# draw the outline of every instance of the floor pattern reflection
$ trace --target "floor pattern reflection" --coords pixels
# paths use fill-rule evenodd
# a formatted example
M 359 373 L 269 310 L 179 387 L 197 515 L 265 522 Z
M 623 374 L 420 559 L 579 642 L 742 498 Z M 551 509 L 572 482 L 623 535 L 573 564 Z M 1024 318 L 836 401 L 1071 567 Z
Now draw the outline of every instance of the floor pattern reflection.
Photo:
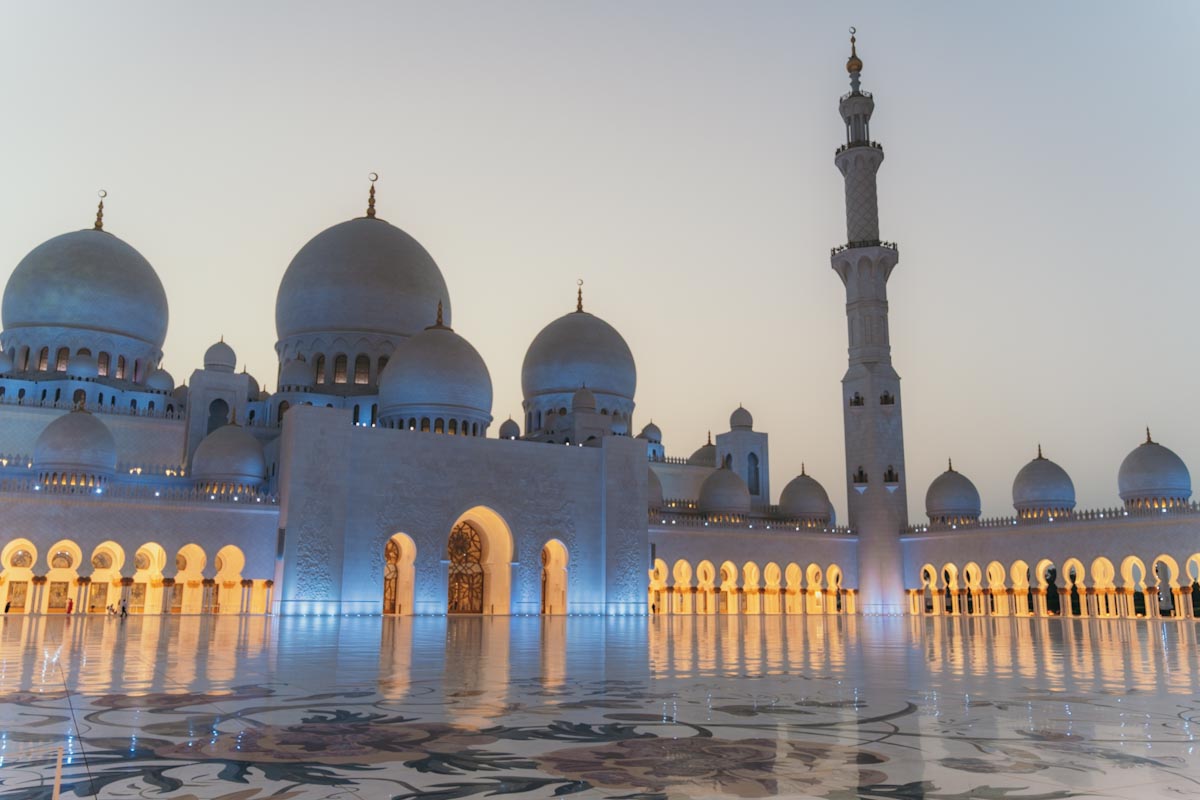
M 1199 671 L 1195 623 L 1104 620 L 803 617 L 659 617 L 655 618 L 357 618 L 165 617 L 117 619 L 7 618 L 0 622 L 0 800 L 49 799 L 56 749 L 64 749 L 64 797 L 215 798 L 441 798 L 570 796 L 579 798 L 792 797 L 963 800 L 967 798 L 1187 797 L 1200 795 L 1200 766 L 1192 724 L 1200 724 Z

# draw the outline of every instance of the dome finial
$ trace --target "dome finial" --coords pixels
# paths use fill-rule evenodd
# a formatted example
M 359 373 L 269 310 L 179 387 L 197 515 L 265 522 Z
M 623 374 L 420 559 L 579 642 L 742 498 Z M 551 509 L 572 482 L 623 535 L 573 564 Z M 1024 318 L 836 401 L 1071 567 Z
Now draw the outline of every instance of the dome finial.
M 103 221 L 104 199 L 107 195 L 106 190 L 100 189 L 97 194 L 100 199 L 99 200 L 98 207 L 94 224 L 94 230 L 101 231 L 103 230 Z
M 803 463 L 802 461 L 801 476 L 806 476 L 806 469 L 804 461 Z
M 954 469 L 952 463 L 952 458 L 948 458 L 948 471 L 953 473 Z
M 709 430 L 707 434 L 707 445 L 712 445 L 712 441 L 711 430 Z
M 425 330 L 437 329 L 446 330 L 453 330 L 444 324 L 443 305 L 443 301 L 439 299 L 437 307 L 436 318 L 435 324 L 432 325 L 425 328 Z
M 1154 443 L 1151 437 L 1150 429 L 1147 425 L 1146 430 L 1146 444 Z
M 582 287 L 584 283 L 583 279 L 577 279 L 577 305 L 576 312 L 583 312 Z
M 849 31 L 851 35 L 850 39 L 852 50 L 846 66 L 848 73 L 853 74 L 862 72 L 863 63 L 856 53 L 856 27 L 850 27 Z
M 375 206 L 375 183 L 379 177 L 377 173 L 371 172 L 368 176 L 371 185 L 370 186 L 366 217 L 373 219 L 376 217 Z
M 1040 441 L 1037 446 L 1037 460 L 1044 460 L 1044 457 L 1042 453 L 1042 449 Z
M 441 327 L 443 326 L 443 303 L 440 299 L 438 302 L 436 316 L 436 326 Z

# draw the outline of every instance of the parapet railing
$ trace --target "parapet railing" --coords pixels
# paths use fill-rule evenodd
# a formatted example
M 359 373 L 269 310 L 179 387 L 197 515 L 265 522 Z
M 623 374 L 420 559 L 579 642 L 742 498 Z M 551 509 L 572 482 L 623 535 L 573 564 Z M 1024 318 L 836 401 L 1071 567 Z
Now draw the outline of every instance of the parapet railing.
M 933 523 L 908 526 L 901 531 L 902 535 L 969 529 L 989 529 L 1019 526 L 1039 526 L 1061 524 L 1080 521 L 1117 520 L 1129 518 L 1160 518 L 1166 515 L 1191 515 L 1200 514 L 1200 503 L 1193 502 L 1188 504 L 1173 507 L 1155 508 L 1135 508 L 1129 509 L 1122 507 L 1086 510 L 1032 517 L 1008 516 L 985 518 L 975 521 L 955 524 Z
M 689 502 L 689 508 L 682 510 L 667 507 L 649 510 L 648 517 L 651 525 L 681 525 L 692 528 L 713 527 L 723 529 L 817 533 L 838 536 L 854 536 L 854 531 L 848 527 L 815 524 L 811 521 L 779 516 L 773 516 L 757 512 L 750 514 L 706 514 L 695 510 L 695 504 Z
M 119 499 L 171 504 L 215 504 L 248 506 L 267 505 L 278 505 L 278 496 L 261 494 L 214 494 L 192 488 L 178 488 L 126 485 L 112 483 L 101 487 L 65 486 L 42 483 L 32 478 L 0 479 L 0 493 L 60 497 L 70 496 L 77 499 L 108 500 Z
M 688 458 L 682 457 L 656 456 L 650 453 L 649 458 L 650 463 L 659 463 L 670 464 L 687 465 L 690 463 Z
M 879 240 L 865 240 L 863 241 L 854 241 L 831 248 L 831 255 L 836 255 L 851 249 L 870 247 L 880 247 L 894 251 L 898 254 L 898 245 L 894 242 Z
M 878 150 L 883 153 L 883 145 L 874 141 L 859 140 L 843 144 L 835 150 L 835 156 L 852 149 L 866 147 Z
M 86 403 L 81 406 L 65 400 L 54 401 L 46 400 L 36 400 L 29 397 L 19 398 L 6 394 L 0 397 L 0 405 L 24 406 L 34 408 L 43 408 L 70 411 L 80 407 L 88 412 L 121 416 L 131 416 L 155 418 L 174 420 L 181 420 L 185 418 L 186 412 L 182 410 L 167 411 L 166 409 L 133 408 L 108 404 Z

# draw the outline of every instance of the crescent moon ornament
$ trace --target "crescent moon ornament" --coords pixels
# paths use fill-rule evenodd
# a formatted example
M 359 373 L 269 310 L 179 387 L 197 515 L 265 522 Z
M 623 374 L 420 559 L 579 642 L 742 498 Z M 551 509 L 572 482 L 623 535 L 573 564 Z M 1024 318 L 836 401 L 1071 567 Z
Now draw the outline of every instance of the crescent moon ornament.
M 377 172 L 370 172 L 368 176 L 369 181 L 373 183 L 378 180 L 379 176 Z
M 101 199 L 103 199 L 107 197 L 107 191 L 102 189 L 98 191 L 97 196 Z
M 849 33 L 852 35 L 856 35 L 856 28 L 852 25 L 849 29 Z

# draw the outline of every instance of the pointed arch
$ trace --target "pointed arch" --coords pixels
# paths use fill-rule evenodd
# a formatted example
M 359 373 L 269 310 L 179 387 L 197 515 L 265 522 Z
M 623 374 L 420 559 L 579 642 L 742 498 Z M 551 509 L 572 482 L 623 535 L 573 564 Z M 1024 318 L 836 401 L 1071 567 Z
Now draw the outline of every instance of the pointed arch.
M 382 611 L 385 615 L 394 614 L 400 616 L 412 615 L 415 589 L 415 562 L 417 551 L 415 543 L 411 537 L 399 532 L 392 535 L 385 544 L 384 561 L 384 579 Z

